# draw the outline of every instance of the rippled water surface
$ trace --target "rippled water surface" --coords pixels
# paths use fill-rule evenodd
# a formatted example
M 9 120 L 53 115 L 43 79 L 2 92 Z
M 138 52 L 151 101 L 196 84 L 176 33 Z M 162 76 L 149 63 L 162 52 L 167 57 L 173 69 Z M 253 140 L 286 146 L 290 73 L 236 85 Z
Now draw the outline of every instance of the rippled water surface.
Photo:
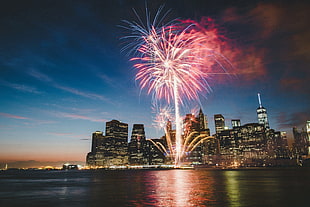
M 310 169 L 306 168 L 290 169 L 268 169 L 223 171 L 202 169 L 196 170 L 147 170 L 93 171 L 0 171 L 0 206 L 122 206 L 187 206 L 239 206 L 310 206 Z

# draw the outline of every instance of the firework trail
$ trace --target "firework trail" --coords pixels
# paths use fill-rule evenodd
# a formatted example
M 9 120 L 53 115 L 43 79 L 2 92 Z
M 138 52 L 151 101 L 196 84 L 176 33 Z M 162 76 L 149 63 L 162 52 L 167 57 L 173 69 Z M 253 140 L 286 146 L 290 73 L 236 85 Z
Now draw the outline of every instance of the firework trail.
M 152 94 L 153 103 L 162 100 L 166 101 L 168 105 L 173 105 L 175 117 L 176 137 L 176 143 L 174 155 L 175 157 L 175 164 L 179 166 L 182 155 L 182 120 L 180 114 L 180 106 L 184 105 L 186 100 L 199 100 L 199 95 L 203 92 L 210 92 L 211 90 L 207 80 L 213 75 L 218 74 L 218 69 L 214 71 L 214 65 L 217 64 L 221 70 L 220 74 L 227 74 L 225 65 L 230 63 L 220 53 L 220 47 L 222 42 L 212 21 L 210 19 L 209 29 L 191 20 L 177 21 L 158 27 L 157 21 L 161 8 L 156 15 L 152 24 L 150 22 L 150 15 L 147 15 L 147 24 L 144 25 L 139 17 L 139 22 L 132 22 L 124 21 L 130 26 L 126 28 L 133 31 L 132 35 L 126 38 L 133 38 L 134 42 L 129 45 L 140 55 L 130 59 L 135 62 L 134 67 L 138 70 L 136 77 L 140 84 L 141 89 L 146 89 L 148 94 Z
M 173 121 L 174 117 L 172 115 L 172 107 L 168 106 L 163 106 L 165 107 L 159 107 L 159 109 L 158 109 L 155 107 L 153 107 L 153 111 L 157 113 L 156 114 L 153 126 L 155 126 L 155 128 L 162 129 L 165 127 L 168 121 Z
M 121 27 L 131 32 L 130 35 L 127 35 L 121 38 L 121 40 L 127 40 L 126 45 L 122 48 L 122 52 L 124 51 L 128 51 L 126 55 L 137 55 L 137 52 L 141 46 L 145 44 L 145 40 L 144 42 L 145 37 L 151 37 L 152 35 L 151 33 L 154 28 L 155 32 L 159 34 L 161 32 L 161 28 L 173 24 L 173 20 L 169 22 L 165 23 L 164 24 L 164 20 L 167 16 L 169 12 L 169 11 L 163 13 L 163 6 L 161 6 L 158 10 L 154 17 L 152 18 L 150 13 L 146 6 L 145 11 L 146 19 L 142 20 L 134 8 L 133 11 L 137 19 L 137 20 L 131 22 L 127 20 L 125 20 L 121 21 L 126 25 L 118 25 Z
M 169 106 L 164 106 L 166 107 L 161 107 L 157 110 L 159 111 L 156 115 L 154 122 L 155 122 L 155 127 L 162 129 L 164 129 L 165 135 L 166 136 L 165 139 L 167 147 L 167 149 L 164 149 L 164 153 L 164 154 L 170 158 L 174 157 L 175 155 L 175 151 L 173 148 L 173 143 L 172 138 L 170 132 L 171 128 L 170 127 L 171 121 L 175 118 L 171 115 L 172 113 L 172 108 Z M 163 152 L 161 149 L 165 147 L 162 146 L 159 146 L 160 143 L 155 143 L 153 142 L 157 148 L 161 150 Z

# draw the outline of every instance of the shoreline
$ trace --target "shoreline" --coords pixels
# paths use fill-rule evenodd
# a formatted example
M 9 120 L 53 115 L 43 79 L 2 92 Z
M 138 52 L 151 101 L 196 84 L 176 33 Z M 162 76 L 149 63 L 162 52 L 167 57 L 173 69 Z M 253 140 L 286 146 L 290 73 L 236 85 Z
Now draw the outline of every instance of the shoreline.
M 0 168 L 0 172 L 6 172 L 27 171 L 56 171 L 67 172 L 88 171 L 127 171 L 144 170 L 142 171 L 149 170 L 195 170 L 226 171 L 232 171 L 253 170 L 267 170 L 288 169 L 294 169 L 292 170 L 301 169 L 310 169 L 310 166 L 263 166 L 259 167 L 255 166 L 251 167 L 223 167 L 217 166 L 219 167 L 207 166 L 182 166 L 178 167 L 172 166 L 174 167 L 150 166 L 140 167 L 135 166 L 132 166 L 128 167 L 118 167 L 96 168 L 74 169 L 65 170 L 63 169 L 50 169 L 28 168 L 9 168 L 5 170 Z

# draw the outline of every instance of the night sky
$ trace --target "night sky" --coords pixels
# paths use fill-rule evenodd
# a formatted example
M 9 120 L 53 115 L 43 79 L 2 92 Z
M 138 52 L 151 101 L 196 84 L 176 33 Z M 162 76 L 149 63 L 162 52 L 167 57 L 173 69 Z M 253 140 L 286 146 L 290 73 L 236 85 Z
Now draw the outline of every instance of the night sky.
M 152 111 L 151 96 L 139 88 L 139 84 L 135 80 L 136 70 L 126 53 L 120 51 L 125 43 L 120 38 L 129 34 L 120 26 L 123 20 L 135 21 L 134 7 L 143 19 L 146 2 L 149 11 L 155 13 L 159 6 L 165 4 L 165 10 L 171 9 L 167 19 L 192 19 L 199 22 L 203 17 L 212 17 L 230 46 L 230 51 L 227 55 L 233 65 L 232 75 L 224 79 L 214 77 L 209 80 L 213 91 L 209 94 L 202 94 L 201 107 L 208 118 L 210 130 L 214 133 L 213 115 L 220 113 L 225 117 L 227 126 L 231 127 L 230 119 L 241 119 L 241 124 L 257 122 L 256 108 L 258 107 L 257 92 L 261 93 L 263 106 L 267 109 L 271 129 L 288 132 L 288 138 L 292 138 L 292 127 L 296 125 L 300 130 L 310 118 L 310 26 L 310 4 L 305 1 L 211 1 L 207 0 L 151 1 L 139 0 L 97 1 L 60 0 L 16 1 L 1 2 L 0 12 L 0 163 L 35 160 L 31 162 L 64 161 L 85 161 L 86 154 L 91 150 L 91 134 L 95 131 L 105 131 L 105 121 L 116 119 L 129 124 L 129 137 L 134 123 L 144 124 L 147 138 L 157 138 L 163 136 L 163 131 L 155 128 L 153 122 L 155 115 Z M 182 113 L 190 113 L 191 109 Z M 197 103 L 196 109 L 200 107 Z

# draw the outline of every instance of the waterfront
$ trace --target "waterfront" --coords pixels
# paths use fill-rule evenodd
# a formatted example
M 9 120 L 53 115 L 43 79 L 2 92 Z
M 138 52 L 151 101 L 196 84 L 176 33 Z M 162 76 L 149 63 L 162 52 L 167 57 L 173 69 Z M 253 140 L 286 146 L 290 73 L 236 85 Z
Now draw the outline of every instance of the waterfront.
M 108 171 L 102 170 L 42 171 L 29 170 L 23 171 L 0 171 L 0 206 L 179 206 L 301 206 L 308 206 L 309 201 L 308 194 L 310 190 L 310 168 L 280 168 L 276 169 L 264 168 L 266 169 L 244 170 L 209 170 L 205 169 L 187 170 L 112 170 Z

